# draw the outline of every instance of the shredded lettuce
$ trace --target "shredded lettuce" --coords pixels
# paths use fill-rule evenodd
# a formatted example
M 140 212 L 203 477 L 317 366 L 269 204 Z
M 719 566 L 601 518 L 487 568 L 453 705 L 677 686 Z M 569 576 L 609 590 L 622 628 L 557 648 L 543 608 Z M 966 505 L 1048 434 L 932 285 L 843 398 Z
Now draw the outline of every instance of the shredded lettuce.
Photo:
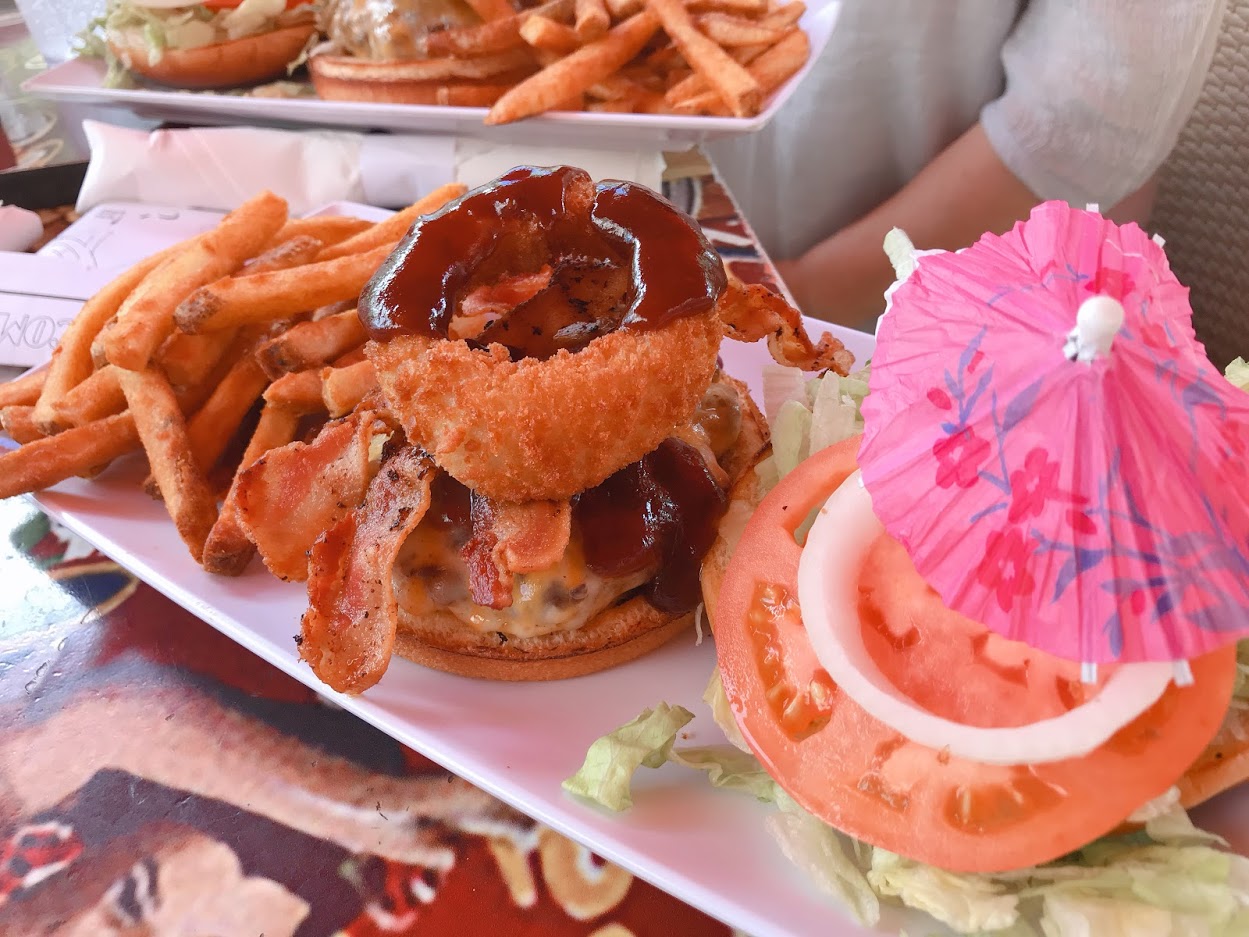
M 580 770 L 561 785 L 566 790 L 615 811 L 620 811 L 632 806 L 631 779 L 640 766 L 657 768 L 667 761 L 677 734 L 693 717 L 692 713 L 682 707 L 660 703 L 656 707 L 646 710 L 635 719 L 592 743 Z
M 861 404 L 867 395 L 870 370 L 867 366 L 845 378 L 831 372 L 804 382 L 795 382 L 802 372 L 772 364 L 765 371 L 765 385 L 784 390 L 774 391 L 778 396 L 769 407 L 773 456 L 759 467 L 760 474 L 773 484 L 783 478 L 808 456 L 863 431 Z
M 1243 357 L 1239 357 L 1228 365 L 1225 371 L 1226 377 L 1233 385 L 1242 390 L 1249 391 L 1249 365 Z
M 152 62 L 158 62 L 166 50 L 188 50 L 262 33 L 278 25 L 278 19 L 286 14 L 285 0 L 244 0 L 235 8 L 215 11 L 197 4 L 167 9 L 155 9 L 135 5 L 124 0 L 109 0 L 104 13 L 91 22 L 77 37 L 76 50 L 80 56 L 104 59 L 108 66 L 105 84 L 109 87 L 130 87 L 134 82 L 127 73 L 128 59 L 127 45 L 142 44 Z M 110 37 L 121 51 L 116 54 Z

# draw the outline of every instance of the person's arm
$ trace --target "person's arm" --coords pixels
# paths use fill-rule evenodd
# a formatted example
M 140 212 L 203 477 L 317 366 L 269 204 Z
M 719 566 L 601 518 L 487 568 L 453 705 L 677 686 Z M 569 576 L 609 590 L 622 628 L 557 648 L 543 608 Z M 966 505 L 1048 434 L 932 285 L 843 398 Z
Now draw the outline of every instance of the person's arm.
M 1212 56 L 1225 0 L 1155 0 L 1145 15 L 1131 0 L 1032 0 L 1003 49 L 1006 91 L 982 110 L 981 121 L 952 143 L 891 199 L 798 257 L 777 267 L 806 313 L 848 324 L 860 324 L 883 309 L 882 294 L 894 277 L 881 245 L 890 227 L 903 227 L 917 247 L 953 250 L 972 244 L 984 231 L 1003 233 L 1044 197 L 1116 205 L 1108 214 L 1117 221 L 1147 219 L 1153 178 L 1172 147 L 1195 102 Z
M 884 237 L 893 226 L 903 228 L 917 247 L 953 250 L 969 245 L 987 231 L 1001 233 L 1026 216 L 1039 199 L 1003 164 L 978 123 L 936 157 L 899 192 L 865 216 L 819 243 L 797 260 L 778 263 L 778 270 L 805 314 L 855 326 L 882 310 L 884 293 L 895 277 L 883 248 Z

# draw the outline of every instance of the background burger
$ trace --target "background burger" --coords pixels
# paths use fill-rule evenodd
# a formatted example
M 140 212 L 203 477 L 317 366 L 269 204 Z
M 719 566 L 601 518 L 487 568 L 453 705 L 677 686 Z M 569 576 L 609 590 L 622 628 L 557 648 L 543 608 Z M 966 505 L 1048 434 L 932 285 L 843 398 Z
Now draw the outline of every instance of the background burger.
M 518 33 L 520 13 L 506 0 L 326 0 L 319 17 L 325 42 L 315 49 L 309 61 L 310 76 L 321 99 L 393 103 L 489 106 L 512 86 L 535 70 L 537 64 Z
M 109 0 L 105 13 L 82 33 L 83 54 L 104 58 L 110 66 L 106 82 L 109 86 L 125 86 L 137 79 L 171 87 L 201 90 L 252 85 L 285 77 L 292 65 L 299 62 L 317 34 L 315 0 L 213 0 L 195 5 L 175 0 Z

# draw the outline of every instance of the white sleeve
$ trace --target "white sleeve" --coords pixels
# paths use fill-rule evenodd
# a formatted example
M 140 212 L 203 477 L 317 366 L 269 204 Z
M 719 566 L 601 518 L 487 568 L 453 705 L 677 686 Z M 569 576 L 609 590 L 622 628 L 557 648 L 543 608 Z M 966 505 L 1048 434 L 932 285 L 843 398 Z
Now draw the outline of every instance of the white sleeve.
M 1211 62 L 1226 0 L 1030 0 L 1001 52 L 1007 82 L 1003 95 L 982 108 L 981 124 L 1002 161 L 1041 199 L 1065 199 L 1077 204 L 1096 202 L 1107 208 L 1142 186 L 1166 159 L 1195 103 Z

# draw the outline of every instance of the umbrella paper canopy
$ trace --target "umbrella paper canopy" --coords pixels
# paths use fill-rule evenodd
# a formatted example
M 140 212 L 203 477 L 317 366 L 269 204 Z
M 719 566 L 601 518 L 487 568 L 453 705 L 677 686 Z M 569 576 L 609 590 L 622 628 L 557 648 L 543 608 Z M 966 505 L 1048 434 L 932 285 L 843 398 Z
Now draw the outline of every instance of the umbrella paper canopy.
M 1161 248 L 1136 225 L 1116 226 L 1096 213 L 1046 202 L 1005 237 L 987 236 L 966 251 L 925 253 L 907 280 L 896 287 L 878 330 L 859 464 L 876 513 L 949 606 L 997 632 L 1067 659 L 1085 662 L 1186 660 L 1249 633 L 1249 396 L 1230 385 L 1209 362 L 1192 329 L 1186 289 L 1173 277 Z

